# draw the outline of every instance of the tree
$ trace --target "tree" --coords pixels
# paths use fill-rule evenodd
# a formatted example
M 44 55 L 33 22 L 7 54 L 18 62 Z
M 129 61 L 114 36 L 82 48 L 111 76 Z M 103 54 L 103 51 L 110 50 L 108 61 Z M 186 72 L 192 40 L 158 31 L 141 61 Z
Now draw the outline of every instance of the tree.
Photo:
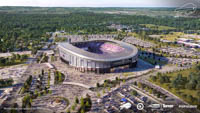
M 200 91 L 199 92 L 198 90 L 197 95 L 200 100 Z
M 45 90 L 43 90 L 43 94 L 46 95 L 47 93 L 47 89 Z
M 197 65 L 196 68 L 197 71 L 200 71 L 200 65 Z
M 194 101 L 194 97 L 192 95 L 188 95 L 188 100 L 189 98 L 190 102 L 193 102 Z
M 21 55 L 21 59 L 19 60 L 23 61 L 29 57 L 26 55 Z
M 152 88 L 151 89 L 150 87 L 149 92 L 151 95 L 153 91 L 152 92 Z
M 157 98 L 160 98 L 160 94 L 161 95 L 158 91 L 157 96 Z
M 140 89 L 142 86 L 142 85 L 139 81 L 138 86 Z
M 157 92 L 154 88 L 153 91 L 154 96 Z
M 162 98 L 164 100 L 165 100 L 167 96 L 163 95 Z
M 53 56 L 51 56 L 51 62 L 55 61 L 55 57 Z
M 78 105 L 79 101 L 79 100 L 77 96 L 75 98 L 75 103 L 77 103 Z
M 131 93 L 132 95 L 137 96 L 137 91 L 133 90 Z
M 52 94 L 52 90 L 49 90 L 49 94 Z
M 104 88 L 107 87 L 107 82 L 104 82 Z
M 135 80 L 134 85 L 137 86 L 137 82 Z
M 102 93 L 105 94 L 105 89 L 103 89 Z
M 108 87 L 108 91 L 111 91 L 111 89 L 112 88 Z
M 100 84 L 98 83 L 97 82 L 96 87 L 100 87 Z
M 145 87 L 145 91 L 148 91 L 149 87 Z
M 34 93 L 37 97 L 38 95 L 38 93 L 37 88 Z
M 84 106 L 84 98 L 82 96 L 80 100 L 81 102 L 81 106 Z
M 99 99 L 101 95 L 98 91 L 97 96 Z
M 90 106 L 89 101 L 86 101 L 86 102 L 85 106 L 88 107 Z
M 117 77 L 114 79 L 117 81 L 120 79 Z
M 156 76 L 159 78 L 162 74 L 163 73 L 158 72 Z
M 200 84 L 199 82 L 196 86 L 196 90 L 200 90 Z
M 152 76 L 151 78 L 153 82 L 156 82 L 157 78 L 156 76 Z
M 19 54 L 16 54 L 16 60 L 19 60 L 21 57 Z
M 188 97 L 186 96 L 188 95 L 183 93 L 180 95 L 184 98 Z
M 40 93 L 38 93 L 39 98 L 42 94 Z
M 159 79 L 160 84 L 161 83 L 165 83 L 165 79 L 164 76 L 160 76 Z
M 22 94 L 25 93 L 25 89 L 26 88 L 22 87 L 21 92 Z
M 191 82 L 187 84 L 186 87 L 187 89 L 191 90 L 195 89 L 196 85 L 197 84 Z
M 67 111 L 67 113 L 71 113 L 70 109 L 67 109 L 66 113 Z
M 74 111 L 75 109 L 75 105 L 72 105 L 71 109 Z
M 14 60 L 18 59 L 16 58 L 16 54 L 13 54 L 13 52 L 11 58 Z
M 37 49 L 33 48 L 35 49 L 32 49 L 31 54 L 33 55 L 37 53 Z
M 127 82 L 125 81 L 127 80 L 123 79 L 123 83 Z
M 62 82 L 62 73 L 61 72 L 57 73 L 59 74 L 58 77 L 59 75 L 59 80 L 57 81 Z
M 81 113 L 85 113 L 85 110 L 83 109 L 81 109 Z
M 44 75 L 44 69 L 42 69 L 42 75 Z
M 29 94 L 27 94 L 22 100 L 22 105 L 24 108 L 29 107 L 30 109 L 32 100 Z

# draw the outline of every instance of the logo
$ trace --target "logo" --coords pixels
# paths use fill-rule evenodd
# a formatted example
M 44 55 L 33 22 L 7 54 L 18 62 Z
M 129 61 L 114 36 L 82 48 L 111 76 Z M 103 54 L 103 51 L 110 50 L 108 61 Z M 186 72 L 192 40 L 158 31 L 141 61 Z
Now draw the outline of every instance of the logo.
M 139 110 L 143 110 L 144 109 L 144 105 L 142 103 L 138 103 L 137 106 L 138 111 Z

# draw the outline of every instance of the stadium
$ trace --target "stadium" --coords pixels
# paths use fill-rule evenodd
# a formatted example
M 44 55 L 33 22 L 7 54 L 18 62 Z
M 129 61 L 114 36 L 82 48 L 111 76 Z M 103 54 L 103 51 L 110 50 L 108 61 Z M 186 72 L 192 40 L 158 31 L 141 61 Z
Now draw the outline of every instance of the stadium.
M 123 66 L 134 67 L 136 67 L 137 63 L 138 54 L 138 50 L 136 47 L 126 43 L 120 41 L 107 39 L 97 39 L 93 40 L 87 41 L 68 43 L 66 42 L 60 43 L 58 45 L 59 53 L 61 60 L 65 62 L 76 69 L 82 72 L 88 72 L 103 73 L 107 73 L 111 72 L 112 69 Z

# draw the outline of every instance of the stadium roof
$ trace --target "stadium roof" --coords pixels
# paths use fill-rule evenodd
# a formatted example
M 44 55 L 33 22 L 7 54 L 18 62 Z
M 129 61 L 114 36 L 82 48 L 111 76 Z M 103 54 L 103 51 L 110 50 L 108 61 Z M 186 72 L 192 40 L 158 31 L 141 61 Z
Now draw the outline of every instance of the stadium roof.
M 64 43 L 59 43 L 59 46 L 58 47 L 62 48 L 66 51 L 78 56 L 82 58 L 83 58 L 96 61 L 103 61 L 101 62 L 110 61 L 115 61 L 125 59 L 127 59 L 137 55 L 138 53 L 138 49 L 134 46 L 130 44 L 115 40 L 107 39 L 97 39 L 88 41 L 85 42 L 98 41 L 113 42 L 118 44 L 123 48 L 125 49 L 121 52 L 114 53 L 110 54 L 98 54 L 86 51 L 71 44 L 66 42 Z

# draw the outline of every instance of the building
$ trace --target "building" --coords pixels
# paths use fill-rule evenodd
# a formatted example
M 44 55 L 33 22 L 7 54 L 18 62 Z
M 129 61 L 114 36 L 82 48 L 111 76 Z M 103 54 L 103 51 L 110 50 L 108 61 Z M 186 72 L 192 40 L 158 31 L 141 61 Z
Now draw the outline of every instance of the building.
M 193 48 L 200 48 L 200 43 L 199 45 L 197 41 L 197 43 L 191 42 L 195 40 L 191 39 L 179 38 L 177 42 L 179 44 L 184 44 L 186 46 Z
M 194 40 L 192 39 L 180 38 L 178 38 L 178 41 L 186 42 L 190 42 Z
M 59 53 L 61 60 L 69 64 L 69 65 L 82 72 L 88 72 L 103 73 L 107 73 L 111 71 L 111 69 L 122 66 L 136 67 L 137 63 L 138 55 L 138 50 L 136 47 L 126 43 L 119 41 L 107 39 L 94 39 L 94 40 L 78 42 L 68 43 L 59 43 L 58 45 Z

